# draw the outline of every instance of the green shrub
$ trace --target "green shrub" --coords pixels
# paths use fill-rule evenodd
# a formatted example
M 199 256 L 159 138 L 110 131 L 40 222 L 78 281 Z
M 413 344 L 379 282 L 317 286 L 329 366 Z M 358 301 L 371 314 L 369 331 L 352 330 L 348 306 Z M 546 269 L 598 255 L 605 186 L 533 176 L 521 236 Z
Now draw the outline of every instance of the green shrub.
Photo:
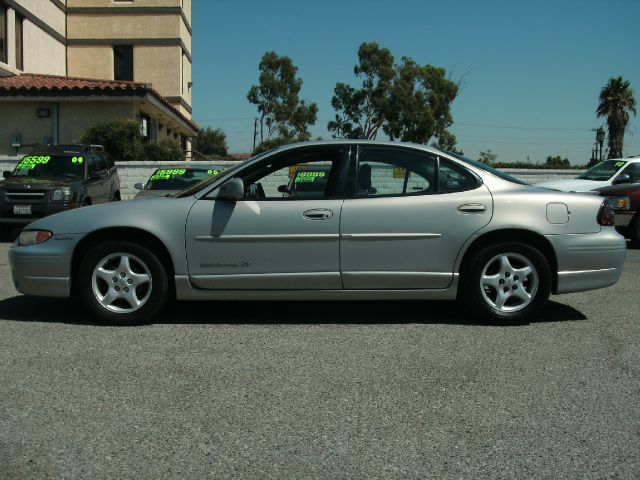
M 185 155 L 178 143 L 169 140 L 165 140 L 158 143 L 149 143 L 144 146 L 144 156 L 145 160 L 154 161 L 165 161 L 180 162 L 185 160 Z
M 103 146 L 108 154 L 116 161 L 131 161 L 142 160 L 143 156 L 143 141 L 140 132 L 140 126 L 137 121 L 130 119 L 120 119 L 109 122 L 101 123 L 88 128 L 81 137 L 81 142 L 85 144 L 98 144 Z

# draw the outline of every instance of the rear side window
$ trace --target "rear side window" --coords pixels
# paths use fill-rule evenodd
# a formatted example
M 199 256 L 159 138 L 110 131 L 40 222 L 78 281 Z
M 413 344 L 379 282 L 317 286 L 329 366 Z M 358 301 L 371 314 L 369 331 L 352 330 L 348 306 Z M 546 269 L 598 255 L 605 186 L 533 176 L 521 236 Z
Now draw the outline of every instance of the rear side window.
M 407 149 L 376 147 L 364 147 L 359 149 L 357 164 L 355 171 L 352 175 L 355 179 L 355 185 L 353 189 L 356 197 L 372 197 L 422 195 L 445 193 L 474 189 L 480 185 L 480 181 L 473 173 L 449 160 L 441 158 L 430 153 Z
M 438 191 L 440 193 L 448 193 L 452 192 L 470 190 L 479 186 L 479 181 L 476 176 L 464 168 L 448 160 L 441 157 L 439 160 Z

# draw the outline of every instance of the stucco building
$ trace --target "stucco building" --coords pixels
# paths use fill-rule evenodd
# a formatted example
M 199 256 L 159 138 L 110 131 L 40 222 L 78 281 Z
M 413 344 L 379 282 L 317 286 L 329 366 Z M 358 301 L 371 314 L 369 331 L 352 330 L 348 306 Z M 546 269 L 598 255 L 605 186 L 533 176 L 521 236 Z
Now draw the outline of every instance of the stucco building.
M 189 139 L 197 133 L 198 127 L 191 119 L 191 75 L 192 67 L 191 44 L 191 0 L 0 0 L 0 155 L 15 155 L 35 144 L 77 142 L 80 134 L 90 125 L 122 117 L 135 118 L 140 122 L 143 134 L 148 141 L 172 140 L 180 143 L 185 150 L 189 149 Z

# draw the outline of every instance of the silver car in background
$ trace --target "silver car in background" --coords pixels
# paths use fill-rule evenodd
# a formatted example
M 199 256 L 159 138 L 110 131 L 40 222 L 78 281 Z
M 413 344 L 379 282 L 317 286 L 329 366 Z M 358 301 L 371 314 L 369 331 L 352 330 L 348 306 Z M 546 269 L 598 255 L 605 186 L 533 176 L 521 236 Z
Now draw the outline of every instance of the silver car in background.
M 165 167 L 154 170 L 147 182 L 143 183 L 137 183 L 133 186 L 139 191 L 135 197 L 136 199 L 170 195 L 190 187 L 212 176 L 219 174 L 225 168 L 218 166 L 193 166 L 184 164 L 170 167 Z
M 593 195 L 559 192 L 530 186 L 477 162 L 424 145 L 354 140 L 295 144 L 269 151 L 170 197 L 153 198 L 85 208 L 41 219 L 29 225 L 8 252 L 15 286 L 23 294 L 78 298 L 97 317 L 109 323 L 127 324 L 143 322 L 153 318 L 173 295 L 179 300 L 383 300 L 387 299 L 460 300 L 476 317 L 489 322 L 522 322 L 536 314 L 551 294 L 584 291 L 613 285 L 620 277 L 626 254 L 625 240 L 615 231 L 613 215 L 602 198 Z M 303 174 L 305 183 L 322 182 L 322 188 L 307 188 L 304 196 L 291 195 L 291 179 L 296 171 L 321 172 Z

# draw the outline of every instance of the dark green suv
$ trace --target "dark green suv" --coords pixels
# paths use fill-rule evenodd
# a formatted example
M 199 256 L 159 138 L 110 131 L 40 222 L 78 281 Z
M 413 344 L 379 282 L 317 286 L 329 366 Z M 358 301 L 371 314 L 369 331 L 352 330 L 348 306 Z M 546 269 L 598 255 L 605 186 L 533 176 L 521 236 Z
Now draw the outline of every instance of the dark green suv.
M 60 145 L 54 146 L 38 147 L 20 160 L 14 170 L 3 172 L 4 181 L 0 181 L 0 233 L 18 227 L 22 227 L 39 218 L 52 214 L 88 205 L 120 200 L 120 190 L 118 173 L 114 162 L 108 158 L 101 146 L 93 145 Z

